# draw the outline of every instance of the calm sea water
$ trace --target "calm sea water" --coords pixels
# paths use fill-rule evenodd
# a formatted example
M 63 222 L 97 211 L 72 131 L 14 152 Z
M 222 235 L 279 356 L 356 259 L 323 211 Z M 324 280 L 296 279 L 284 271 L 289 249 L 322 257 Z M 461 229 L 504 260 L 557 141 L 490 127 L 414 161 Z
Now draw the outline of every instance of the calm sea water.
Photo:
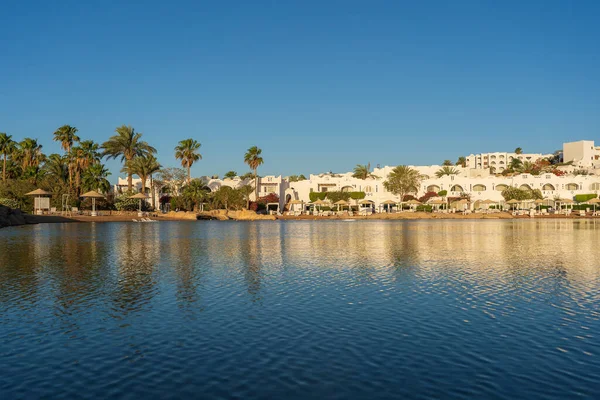
M 5 399 L 32 398 L 261 398 L 418 399 L 463 398 L 534 399 L 599 398 L 600 374 L 600 221 L 521 221 L 461 221 L 259 222 L 255 223 L 185 222 L 40 225 L 0 230 L 0 398 Z

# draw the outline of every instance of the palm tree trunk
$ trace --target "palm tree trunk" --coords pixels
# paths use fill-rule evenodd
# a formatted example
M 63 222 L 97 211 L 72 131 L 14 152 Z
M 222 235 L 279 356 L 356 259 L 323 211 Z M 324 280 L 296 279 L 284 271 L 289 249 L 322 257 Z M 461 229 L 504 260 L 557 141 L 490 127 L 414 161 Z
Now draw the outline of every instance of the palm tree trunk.
M 128 191 L 131 191 L 132 189 L 132 174 L 130 171 L 128 174 Z
M 4 153 L 3 168 L 3 181 L 6 181 L 6 165 L 7 157 L 6 153 Z
M 189 162 L 187 167 L 188 177 L 188 184 L 192 183 L 191 182 L 191 168 L 189 164 Z

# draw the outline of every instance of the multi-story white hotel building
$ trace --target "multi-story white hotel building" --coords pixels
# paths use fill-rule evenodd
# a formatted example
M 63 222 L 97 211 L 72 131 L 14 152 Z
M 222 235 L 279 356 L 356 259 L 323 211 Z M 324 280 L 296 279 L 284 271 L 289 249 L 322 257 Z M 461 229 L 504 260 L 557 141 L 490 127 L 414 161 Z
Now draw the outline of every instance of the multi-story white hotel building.
M 547 154 L 533 153 L 521 154 L 506 152 L 495 152 L 493 153 L 483 153 L 475 155 L 472 154 L 466 157 L 466 167 L 474 169 L 489 169 L 494 173 L 501 173 L 511 164 L 512 160 L 516 158 L 524 162 L 528 161 L 533 163 L 540 159 L 552 157 L 552 154 Z

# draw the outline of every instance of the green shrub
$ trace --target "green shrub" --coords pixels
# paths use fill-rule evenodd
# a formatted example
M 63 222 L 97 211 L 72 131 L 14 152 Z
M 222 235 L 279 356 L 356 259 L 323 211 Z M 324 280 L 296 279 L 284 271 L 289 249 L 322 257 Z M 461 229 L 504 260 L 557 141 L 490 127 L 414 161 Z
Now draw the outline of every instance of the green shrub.
M 441 197 L 445 197 L 447 194 L 448 193 L 447 190 L 442 190 L 438 192 L 437 195 Z
M 1 205 L 14 209 L 20 208 L 20 205 L 19 201 L 12 199 L 4 198 L 0 198 L 0 205 Z
M 433 208 L 433 206 L 431 205 L 419 205 L 416 207 L 416 211 L 425 212 L 432 212 Z
M 309 193 L 309 198 L 311 202 L 314 202 L 318 200 L 325 200 L 326 196 L 327 196 L 327 192 L 313 192 Z
M 365 198 L 366 197 L 366 193 L 364 192 L 349 192 L 350 194 L 350 198 L 354 200 L 361 200 Z
M 597 198 L 597 195 L 595 194 L 579 194 L 574 196 L 576 197 L 574 198 L 576 202 L 581 203 L 588 201 L 592 199 Z

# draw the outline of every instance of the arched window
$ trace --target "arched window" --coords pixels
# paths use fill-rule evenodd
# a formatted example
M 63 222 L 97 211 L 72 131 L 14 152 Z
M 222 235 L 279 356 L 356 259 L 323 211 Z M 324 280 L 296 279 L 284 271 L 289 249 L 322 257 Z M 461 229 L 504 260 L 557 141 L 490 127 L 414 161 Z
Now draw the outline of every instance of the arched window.
M 552 184 L 546 183 L 548 184 L 543 185 L 542 190 L 545 191 L 554 191 L 555 189 L 555 188 Z
M 451 187 L 450 191 L 453 192 L 464 192 L 464 189 L 459 185 L 455 185 Z
M 481 184 L 477 184 L 473 186 L 473 191 L 479 192 L 486 191 L 486 186 Z
M 426 189 L 427 192 L 436 192 L 436 193 L 440 191 L 440 187 L 436 185 L 429 185 Z
M 371 186 L 369 185 L 365 187 L 364 190 L 367 193 L 371 193 L 373 191 Z
M 532 190 L 530 186 L 526 184 L 522 184 L 519 188 L 519 189 L 524 190 Z
M 500 192 L 506 190 L 508 186 L 504 184 L 499 184 L 495 186 L 495 190 Z
M 341 191 L 344 192 L 349 192 L 353 191 L 353 187 L 351 186 L 345 186 L 341 188 Z
M 578 185 L 574 183 L 570 183 L 565 185 L 566 189 L 569 190 L 573 191 L 574 190 L 578 190 Z

